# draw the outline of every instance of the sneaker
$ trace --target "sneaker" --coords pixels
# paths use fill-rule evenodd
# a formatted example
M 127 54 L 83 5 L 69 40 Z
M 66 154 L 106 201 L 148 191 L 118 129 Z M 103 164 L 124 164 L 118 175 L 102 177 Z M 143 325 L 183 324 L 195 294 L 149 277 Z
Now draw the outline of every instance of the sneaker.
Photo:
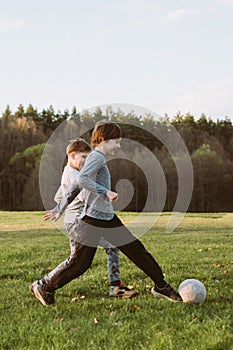
M 34 282 L 30 285 L 29 284 L 29 289 L 34 296 L 34 288 L 39 285 L 42 285 L 43 284 L 41 280 L 38 280 Z
M 109 295 L 110 297 L 127 298 L 133 298 L 139 295 L 139 292 L 136 290 L 132 290 L 126 287 L 122 286 L 111 286 L 110 288 Z
M 156 286 L 152 287 L 151 292 L 153 295 L 160 297 L 165 298 L 171 301 L 176 302 L 181 302 L 183 301 L 180 295 L 168 284 L 166 284 L 163 288 L 159 288 L 159 287 L 155 285 Z
M 34 296 L 34 288 L 38 285 L 39 285 L 38 279 L 37 281 L 33 282 L 30 286 L 29 284 L 29 289 Z
M 55 300 L 54 295 L 56 293 L 53 293 L 45 292 L 42 285 L 38 284 L 38 281 L 35 282 L 29 286 L 30 291 L 31 291 L 38 300 L 45 306 L 55 304 Z

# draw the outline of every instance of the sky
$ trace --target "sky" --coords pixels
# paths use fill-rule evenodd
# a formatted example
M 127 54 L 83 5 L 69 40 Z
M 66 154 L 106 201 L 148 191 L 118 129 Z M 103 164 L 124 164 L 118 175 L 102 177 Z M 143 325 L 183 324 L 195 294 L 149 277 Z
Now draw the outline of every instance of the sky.
M 8 104 L 13 112 L 21 104 L 26 108 L 30 103 L 39 111 L 52 105 L 56 111 L 71 110 L 74 105 L 79 111 L 99 105 L 117 103 L 137 105 L 150 109 L 162 116 L 166 113 L 172 117 L 179 111 L 183 114 L 190 113 L 198 119 L 202 113 L 213 119 L 233 118 L 233 0 L 120 0 L 41 0 L 37 2 L 29 0 L 0 0 L 0 113 L 4 111 Z

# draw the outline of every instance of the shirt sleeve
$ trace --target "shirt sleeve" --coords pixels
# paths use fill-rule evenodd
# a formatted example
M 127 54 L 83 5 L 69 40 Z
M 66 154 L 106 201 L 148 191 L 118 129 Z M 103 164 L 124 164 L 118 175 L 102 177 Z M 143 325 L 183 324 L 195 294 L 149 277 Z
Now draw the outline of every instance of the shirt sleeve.
M 94 179 L 95 179 L 98 172 L 98 171 L 103 164 L 105 164 L 105 160 L 104 155 L 100 154 L 97 154 L 99 153 L 94 151 L 90 153 L 90 154 L 87 158 L 84 166 L 79 175 L 79 186 L 84 188 L 90 191 L 101 195 L 105 195 L 108 190 L 106 187 L 102 186 L 93 180 Z
M 62 187 L 60 186 L 57 191 L 54 197 L 54 201 L 57 203 L 59 203 L 61 201 L 62 197 Z
M 59 212 L 61 214 L 64 212 L 67 207 L 75 198 L 80 192 L 80 188 L 78 184 L 76 183 L 74 183 L 68 187 L 67 188 L 65 192 L 62 196 L 62 198 L 60 202 L 59 202 L 55 208 L 55 210 Z
M 80 192 L 79 179 L 79 173 L 77 170 L 73 169 L 65 168 L 64 172 L 63 172 L 61 184 L 62 192 L 62 196 L 59 201 L 58 204 L 55 209 L 61 214 L 64 212 L 67 207 L 75 198 Z

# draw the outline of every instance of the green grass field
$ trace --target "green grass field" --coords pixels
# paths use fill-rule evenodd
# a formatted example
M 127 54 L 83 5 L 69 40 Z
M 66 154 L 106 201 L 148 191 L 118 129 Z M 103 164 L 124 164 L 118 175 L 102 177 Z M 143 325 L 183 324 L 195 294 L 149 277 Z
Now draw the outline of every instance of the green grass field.
M 169 213 L 164 213 L 153 228 L 140 238 L 160 264 L 166 276 L 166 280 L 176 288 L 186 278 L 197 278 L 205 284 L 207 291 L 207 299 L 203 304 L 197 305 L 193 304 L 175 303 L 154 297 L 149 291 L 153 285 L 152 281 L 126 258 L 121 255 L 121 276 L 126 285 L 132 285 L 140 291 L 139 297 L 129 300 L 109 299 L 108 294 L 107 264 L 106 253 L 102 248 L 98 250 L 92 266 L 84 275 L 56 292 L 56 306 L 44 307 L 29 292 L 28 285 L 54 267 L 69 255 L 69 246 L 67 237 L 56 230 L 53 224 L 42 221 L 42 212 L 0 212 L 0 247 L 1 265 L 0 274 L 1 282 L 0 305 L 1 310 L 0 327 L 0 350 L 16 349 L 81 350 L 224 350 L 233 350 L 233 253 L 232 245 L 233 239 L 233 214 L 187 214 L 178 228 L 171 234 L 165 233 L 165 227 L 169 217 Z M 135 214 L 122 212 L 121 217 L 126 224 Z M 145 217 L 145 225 L 148 218 L 148 213 Z

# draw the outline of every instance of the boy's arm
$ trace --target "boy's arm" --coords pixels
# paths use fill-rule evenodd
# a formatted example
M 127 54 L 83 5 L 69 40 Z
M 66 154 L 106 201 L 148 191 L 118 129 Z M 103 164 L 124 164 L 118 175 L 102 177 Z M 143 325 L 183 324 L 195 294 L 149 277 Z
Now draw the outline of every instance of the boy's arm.
M 67 207 L 75 198 L 80 192 L 80 188 L 78 184 L 77 183 L 73 183 L 72 185 L 68 187 L 63 195 L 61 200 L 54 209 L 47 211 L 44 217 L 45 220 L 49 220 L 49 219 L 57 221 L 61 216 Z
M 76 183 L 74 183 L 69 186 L 66 189 L 64 194 L 62 194 L 62 197 L 60 201 L 55 208 L 60 214 L 62 214 L 70 203 L 71 203 L 80 192 L 81 190 L 78 184 Z
M 59 203 L 61 201 L 62 197 L 62 187 L 60 186 L 57 191 L 54 197 L 54 201 L 57 203 Z
M 88 190 L 97 194 L 104 195 L 106 195 L 108 189 L 94 181 L 92 178 L 96 175 L 100 167 L 105 163 L 105 159 L 101 156 L 96 157 L 96 153 L 91 153 L 88 157 L 83 168 L 80 172 L 79 175 L 79 183 L 80 187 L 82 187 Z

